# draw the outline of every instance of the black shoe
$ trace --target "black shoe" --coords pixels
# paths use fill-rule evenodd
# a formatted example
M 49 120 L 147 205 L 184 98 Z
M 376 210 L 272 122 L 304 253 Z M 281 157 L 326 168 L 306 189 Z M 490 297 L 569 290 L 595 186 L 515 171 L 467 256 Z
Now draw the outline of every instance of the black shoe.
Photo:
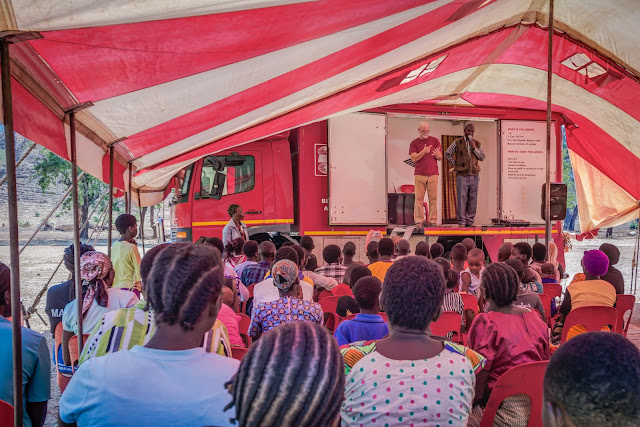
M 474 224 L 470 223 L 468 224 L 467 224 L 464 226 L 468 228 L 475 227 Z

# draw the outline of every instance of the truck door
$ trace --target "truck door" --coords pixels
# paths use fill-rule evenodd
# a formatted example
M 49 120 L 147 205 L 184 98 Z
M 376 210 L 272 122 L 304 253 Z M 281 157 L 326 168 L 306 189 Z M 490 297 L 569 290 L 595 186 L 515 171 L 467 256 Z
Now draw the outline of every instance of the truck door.
M 264 223 L 264 209 L 261 153 L 257 151 L 241 151 L 227 154 L 223 153 L 205 157 L 200 163 L 201 167 L 197 171 L 192 215 L 193 235 L 194 241 L 200 236 L 212 237 L 216 236 L 221 237 L 222 228 L 227 224 L 230 219 L 227 208 L 232 204 L 239 204 L 245 212 L 245 223 L 249 226 Z

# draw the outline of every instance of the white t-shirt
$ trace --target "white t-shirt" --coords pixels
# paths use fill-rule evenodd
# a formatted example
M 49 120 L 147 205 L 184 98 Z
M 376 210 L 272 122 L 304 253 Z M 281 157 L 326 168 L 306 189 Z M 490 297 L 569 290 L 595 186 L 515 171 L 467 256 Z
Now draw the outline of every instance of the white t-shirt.
M 107 312 L 122 308 L 129 308 L 135 305 L 140 300 L 134 293 L 128 290 L 112 288 L 107 288 L 108 299 L 107 306 L 103 307 L 98 304 L 95 299 L 93 301 L 83 320 L 83 334 L 89 334 L 99 324 L 103 315 Z M 77 334 L 77 298 L 66 305 L 63 314 L 62 318 L 63 330 Z
M 254 287 L 254 304 L 259 303 L 265 303 L 278 300 L 280 297 L 278 289 L 273 283 L 273 278 L 269 277 L 263 281 L 258 283 Z M 313 297 L 313 286 L 306 281 L 300 280 L 300 284 L 302 288 L 303 296 L 303 300 L 312 301 Z
M 224 385 L 238 369 L 239 361 L 208 352 L 201 348 L 177 351 L 159 350 L 136 346 L 130 350 L 113 353 L 86 361 L 73 376 L 60 401 L 60 418 L 67 423 L 76 423 L 80 426 L 113 426 L 118 425 L 149 426 L 202 426 L 207 425 L 224 426 L 231 425 L 230 419 L 236 417 L 233 409 L 223 412 L 224 408 L 232 399 Z

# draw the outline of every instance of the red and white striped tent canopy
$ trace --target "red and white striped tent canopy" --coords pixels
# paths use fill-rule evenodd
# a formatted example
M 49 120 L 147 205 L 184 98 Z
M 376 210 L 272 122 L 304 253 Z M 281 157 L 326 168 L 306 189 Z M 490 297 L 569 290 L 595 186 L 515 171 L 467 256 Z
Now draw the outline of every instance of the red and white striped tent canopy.
M 397 103 L 413 103 L 546 109 L 548 0 L 245 0 L 0 0 L 0 20 L 4 31 L 38 31 L 43 38 L 11 45 L 15 131 L 69 159 L 69 133 L 63 112 L 78 104 L 91 103 L 90 107 L 77 113 L 80 168 L 108 182 L 107 145 L 116 141 L 116 187 L 127 188 L 126 164 L 134 165 L 133 188 L 142 190 L 142 205 L 157 203 L 174 173 L 201 156 L 333 116 Z M 637 0 L 556 0 L 553 48 L 553 111 L 562 113 L 576 179 L 583 230 L 615 224 L 636 217 L 640 192 L 640 80 L 640 7 Z

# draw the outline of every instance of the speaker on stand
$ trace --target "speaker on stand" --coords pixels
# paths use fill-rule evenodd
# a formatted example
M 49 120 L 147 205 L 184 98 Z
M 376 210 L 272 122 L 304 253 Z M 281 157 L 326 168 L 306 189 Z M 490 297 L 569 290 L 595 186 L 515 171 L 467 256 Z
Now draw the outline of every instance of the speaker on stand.
M 563 183 L 552 182 L 550 185 L 550 220 L 553 221 L 564 220 L 566 216 L 567 196 L 567 186 Z M 541 217 L 544 221 L 545 218 L 546 185 L 543 184 L 542 189 L 542 194 Z

